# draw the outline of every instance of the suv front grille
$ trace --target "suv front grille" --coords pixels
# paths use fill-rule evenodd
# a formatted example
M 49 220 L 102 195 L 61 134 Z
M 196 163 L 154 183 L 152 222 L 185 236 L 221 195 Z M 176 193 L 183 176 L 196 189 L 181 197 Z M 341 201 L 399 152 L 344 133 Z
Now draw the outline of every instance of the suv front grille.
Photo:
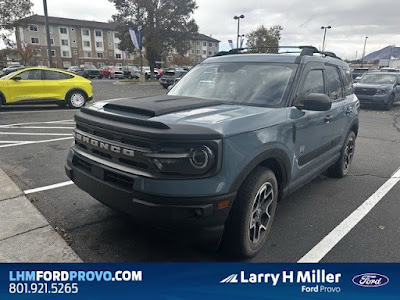
M 365 88 L 357 87 L 354 89 L 354 93 L 357 95 L 369 95 L 371 96 L 376 94 L 377 89 L 375 88 Z

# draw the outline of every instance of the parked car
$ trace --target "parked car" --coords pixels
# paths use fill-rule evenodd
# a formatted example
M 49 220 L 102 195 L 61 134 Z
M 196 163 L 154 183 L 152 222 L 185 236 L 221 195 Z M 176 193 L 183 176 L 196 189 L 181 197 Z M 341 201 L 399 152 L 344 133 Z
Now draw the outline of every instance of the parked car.
M 160 83 L 163 87 L 167 89 L 169 86 L 173 85 L 183 78 L 188 72 L 182 69 L 182 71 L 176 70 L 178 71 L 168 71 L 163 74 L 160 79 Z
M 55 103 L 61 105 L 67 105 L 71 108 L 81 108 L 87 102 L 93 99 L 93 95 L 92 86 L 90 81 L 75 74 L 57 69 L 35 67 L 23 69 L 7 75 L 0 79 L 0 105 L 23 104 L 40 104 Z
M 98 78 L 100 79 L 101 77 L 100 71 L 94 66 L 92 65 L 88 65 L 83 68 L 83 75 L 81 75 L 85 78 L 91 78 L 89 79 Z
M 7 75 L 16 71 L 23 69 L 26 66 L 20 65 L 12 65 L 2 69 L 3 73 L 3 77 L 5 75 Z
M 352 72 L 352 77 L 354 81 L 357 77 L 364 75 L 363 74 L 369 70 L 369 68 L 355 68 Z
M 151 75 L 150 77 L 150 71 L 151 73 L 150 67 L 143 67 L 142 73 L 144 74 L 145 78 L 146 79 L 150 79 Z M 162 71 L 160 69 L 154 68 L 154 70 L 153 77 L 159 79 L 162 75 Z
M 82 68 L 78 66 L 72 66 L 68 68 L 67 71 L 78 75 L 83 76 L 83 68 Z
M 400 72 L 400 70 L 395 68 L 385 67 L 386 68 L 381 68 L 380 71 L 383 72 L 392 72 L 396 73 Z
M 131 79 L 133 78 L 138 79 L 140 75 L 140 70 L 135 66 L 125 66 L 120 68 L 123 72 L 124 73 L 124 77 L 127 78 Z
M 124 73 L 119 67 L 111 66 L 107 66 L 100 69 L 100 79 L 103 78 L 116 79 L 114 78 L 123 79 L 124 77 Z
M 76 115 L 75 143 L 68 154 L 66 173 L 77 186 L 108 206 L 130 214 L 138 221 L 172 230 L 184 237 L 218 242 L 223 250 L 236 256 L 252 256 L 258 253 L 266 242 L 275 216 L 278 200 L 304 185 L 327 169 L 331 176 L 342 177 L 348 174 L 353 159 L 358 128 L 359 101 L 353 93 L 351 73 L 348 64 L 330 54 L 321 56 L 315 47 L 302 47 L 301 55 L 272 54 L 233 54 L 208 58 L 187 74 L 165 95 L 127 99 L 100 101 L 89 107 L 82 108 Z M 202 78 L 212 79 L 215 72 L 214 85 L 202 85 Z
M 383 106 L 387 110 L 391 110 L 394 102 L 400 100 L 400 74 L 392 72 L 369 72 L 364 74 L 358 83 L 354 85 L 354 92 L 358 98 L 361 104 L 369 105 L 370 104 Z

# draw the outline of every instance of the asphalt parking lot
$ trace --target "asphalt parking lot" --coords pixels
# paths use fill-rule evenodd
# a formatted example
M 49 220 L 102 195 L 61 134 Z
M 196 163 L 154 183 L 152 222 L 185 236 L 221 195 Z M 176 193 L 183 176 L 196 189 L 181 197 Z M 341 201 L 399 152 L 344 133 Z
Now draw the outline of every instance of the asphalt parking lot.
M 63 171 L 68 150 L 72 143 L 73 119 L 75 111 L 54 106 L 22 107 L 3 107 L 0 111 L 0 168 L 6 172 L 54 227 L 66 233 L 66 238 L 72 248 L 85 262 L 191 261 L 227 261 L 223 256 L 167 236 L 163 231 L 136 223 L 127 216 L 114 212 L 98 202 L 72 184 Z M 267 244 L 259 254 L 249 261 L 260 262 L 297 262 L 319 243 L 344 220 L 355 211 L 381 187 L 400 168 L 400 103 L 393 110 L 389 112 L 371 109 L 362 109 L 360 115 L 360 130 L 356 145 L 356 154 L 350 175 L 342 179 L 333 179 L 322 175 L 290 196 L 279 204 L 275 221 Z M 400 183 L 396 183 L 364 218 L 359 222 L 322 258 L 322 262 L 400 262 Z M 127 83 L 108 80 L 93 80 L 95 100 L 163 94 L 166 90 L 156 83 Z

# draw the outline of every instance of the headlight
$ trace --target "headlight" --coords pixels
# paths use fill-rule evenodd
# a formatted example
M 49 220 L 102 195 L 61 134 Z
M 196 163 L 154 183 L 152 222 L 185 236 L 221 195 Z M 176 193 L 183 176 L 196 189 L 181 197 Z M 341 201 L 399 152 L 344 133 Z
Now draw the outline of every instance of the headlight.
M 387 90 L 385 89 L 377 89 L 376 94 L 377 95 L 385 95 L 387 92 Z
M 217 170 L 218 168 L 218 163 L 217 159 L 219 151 L 219 142 L 209 142 L 211 143 L 187 145 L 160 145 L 155 148 L 153 152 L 144 155 L 149 161 L 153 168 L 157 173 L 175 175 L 205 175 Z

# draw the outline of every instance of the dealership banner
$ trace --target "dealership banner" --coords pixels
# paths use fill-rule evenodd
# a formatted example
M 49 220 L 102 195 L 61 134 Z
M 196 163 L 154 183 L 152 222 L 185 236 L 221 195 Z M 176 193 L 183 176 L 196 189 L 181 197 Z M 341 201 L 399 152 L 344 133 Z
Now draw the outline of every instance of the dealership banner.
M 93 264 L 86 263 L 82 264 L 0 264 L 0 299 L 167 299 L 244 299 L 399 299 L 400 291 L 400 264 L 288 264 L 246 263 L 163 263 Z

